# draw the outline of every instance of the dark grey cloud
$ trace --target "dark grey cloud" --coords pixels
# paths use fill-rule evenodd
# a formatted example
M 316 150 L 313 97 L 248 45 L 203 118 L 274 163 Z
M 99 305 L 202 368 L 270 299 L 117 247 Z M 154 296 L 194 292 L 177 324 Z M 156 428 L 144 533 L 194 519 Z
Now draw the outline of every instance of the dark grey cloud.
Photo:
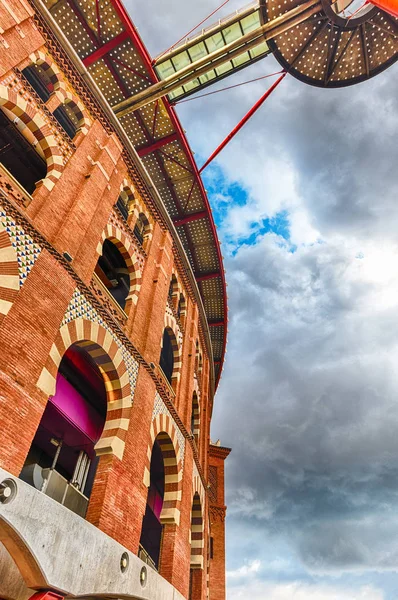
M 342 90 L 319 90 L 288 78 L 226 149 L 208 175 L 218 193 L 211 200 L 215 206 L 224 208 L 224 221 L 220 229 L 226 260 L 230 314 L 228 352 L 223 378 L 215 402 L 213 436 L 234 449 L 227 462 L 228 533 L 230 599 L 302 600 L 395 600 L 398 596 L 398 190 L 397 178 L 398 87 L 396 66 L 371 81 Z M 178 112 L 199 162 L 205 159 L 270 83 L 265 81 L 178 106 Z M 144 39 L 154 55 L 168 46 L 216 6 L 213 1 L 164 3 L 152 0 L 138 6 L 127 3 Z M 263 219 L 287 210 L 295 249 L 272 233 L 258 237 L 251 247 L 243 241 Z M 279 69 L 272 56 L 234 77 L 237 82 Z M 235 204 L 233 188 L 237 185 L 247 193 L 246 203 Z M 238 7 L 241 2 L 231 2 L 225 10 Z

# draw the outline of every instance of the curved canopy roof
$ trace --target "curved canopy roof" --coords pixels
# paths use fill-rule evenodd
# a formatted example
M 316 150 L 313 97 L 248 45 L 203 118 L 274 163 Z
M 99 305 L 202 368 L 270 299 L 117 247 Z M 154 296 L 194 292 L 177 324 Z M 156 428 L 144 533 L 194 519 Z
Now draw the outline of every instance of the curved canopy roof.
M 175 112 L 165 97 L 119 119 L 150 175 L 177 230 L 199 287 L 209 326 L 212 345 L 216 380 L 217 385 L 221 372 L 225 352 L 227 328 L 227 309 L 226 286 L 220 247 L 208 199 L 190 148 Z M 158 80 L 151 59 L 125 9 L 120 0 L 46 0 L 46 6 L 80 57 L 111 107 L 141 91 Z
M 321 0 L 318 11 L 308 19 L 297 24 L 268 42 L 269 46 L 280 63 L 289 73 L 304 82 L 315 86 L 328 88 L 341 87 L 358 83 L 374 76 L 386 69 L 398 59 L 398 19 L 370 3 L 361 5 L 358 10 L 351 12 L 351 6 L 355 7 L 355 3 L 348 0 Z M 263 23 L 279 17 L 299 4 L 296 0 L 285 0 L 283 4 L 278 0 L 259 0 Z

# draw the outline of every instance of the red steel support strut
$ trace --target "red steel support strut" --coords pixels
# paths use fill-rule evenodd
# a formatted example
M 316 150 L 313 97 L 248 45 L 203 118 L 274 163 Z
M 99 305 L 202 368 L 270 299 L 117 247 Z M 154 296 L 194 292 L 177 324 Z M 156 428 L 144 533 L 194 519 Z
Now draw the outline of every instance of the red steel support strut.
M 379 8 L 385 11 L 391 15 L 395 17 L 398 17 L 398 0 L 372 0 L 370 3 L 368 0 L 367 4 L 373 4 L 377 6 Z
M 199 170 L 199 174 L 208 166 L 221 151 L 233 138 L 246 123 L 251 117 L 261 106 L 283 79 L 286 75 L 286 72 L 283 72 L 282 74 L 263 95 L 246 114 L 238 124 L 231 132 L 215 150 L 204 164 Z

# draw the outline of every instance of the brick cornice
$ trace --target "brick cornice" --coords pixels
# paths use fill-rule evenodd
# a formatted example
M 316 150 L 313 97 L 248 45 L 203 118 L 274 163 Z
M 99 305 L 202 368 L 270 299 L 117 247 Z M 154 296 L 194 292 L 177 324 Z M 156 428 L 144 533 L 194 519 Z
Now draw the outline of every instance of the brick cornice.
M 210 444 L 209 449 L 209 455 L 213 457 L 221 458 L 225 460 L 231 452 L 231 448 L 221 446 L 213 445 L 215 444 Z

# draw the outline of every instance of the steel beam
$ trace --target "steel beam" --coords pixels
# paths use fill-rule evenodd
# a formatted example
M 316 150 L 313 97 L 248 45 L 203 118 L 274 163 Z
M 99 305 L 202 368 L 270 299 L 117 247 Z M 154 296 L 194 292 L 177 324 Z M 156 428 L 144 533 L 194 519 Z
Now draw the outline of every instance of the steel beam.
M 227 60 L 231 60 L 249 49 L 253 48 L 264 41 L 281 34 L 307 19 L 321 9 L 320 3 L 315 0 L 308 0 L 279 17 L 269 21 L 251 32 L 187 66 L 175 73 L 133 96 L 115 105 L 113 109 L 119 117 L 138 109 L 166 95 L 172 91 L 196 78 L 211 69 L 221 65 Z
M 127 39 L 129 38 L 128 32 L 124 30 L 110 41 L 101 46 L 91 54 L 84 59 L 82 61 L 86 68 L 104 56 Z
M 208 217 L 208 212 L 205 210 L 203 210 L 186 216 L 175 220 L 173 222 L 176 227 L 184 225 L 188 223 L 196 221 L 203 218 Z

